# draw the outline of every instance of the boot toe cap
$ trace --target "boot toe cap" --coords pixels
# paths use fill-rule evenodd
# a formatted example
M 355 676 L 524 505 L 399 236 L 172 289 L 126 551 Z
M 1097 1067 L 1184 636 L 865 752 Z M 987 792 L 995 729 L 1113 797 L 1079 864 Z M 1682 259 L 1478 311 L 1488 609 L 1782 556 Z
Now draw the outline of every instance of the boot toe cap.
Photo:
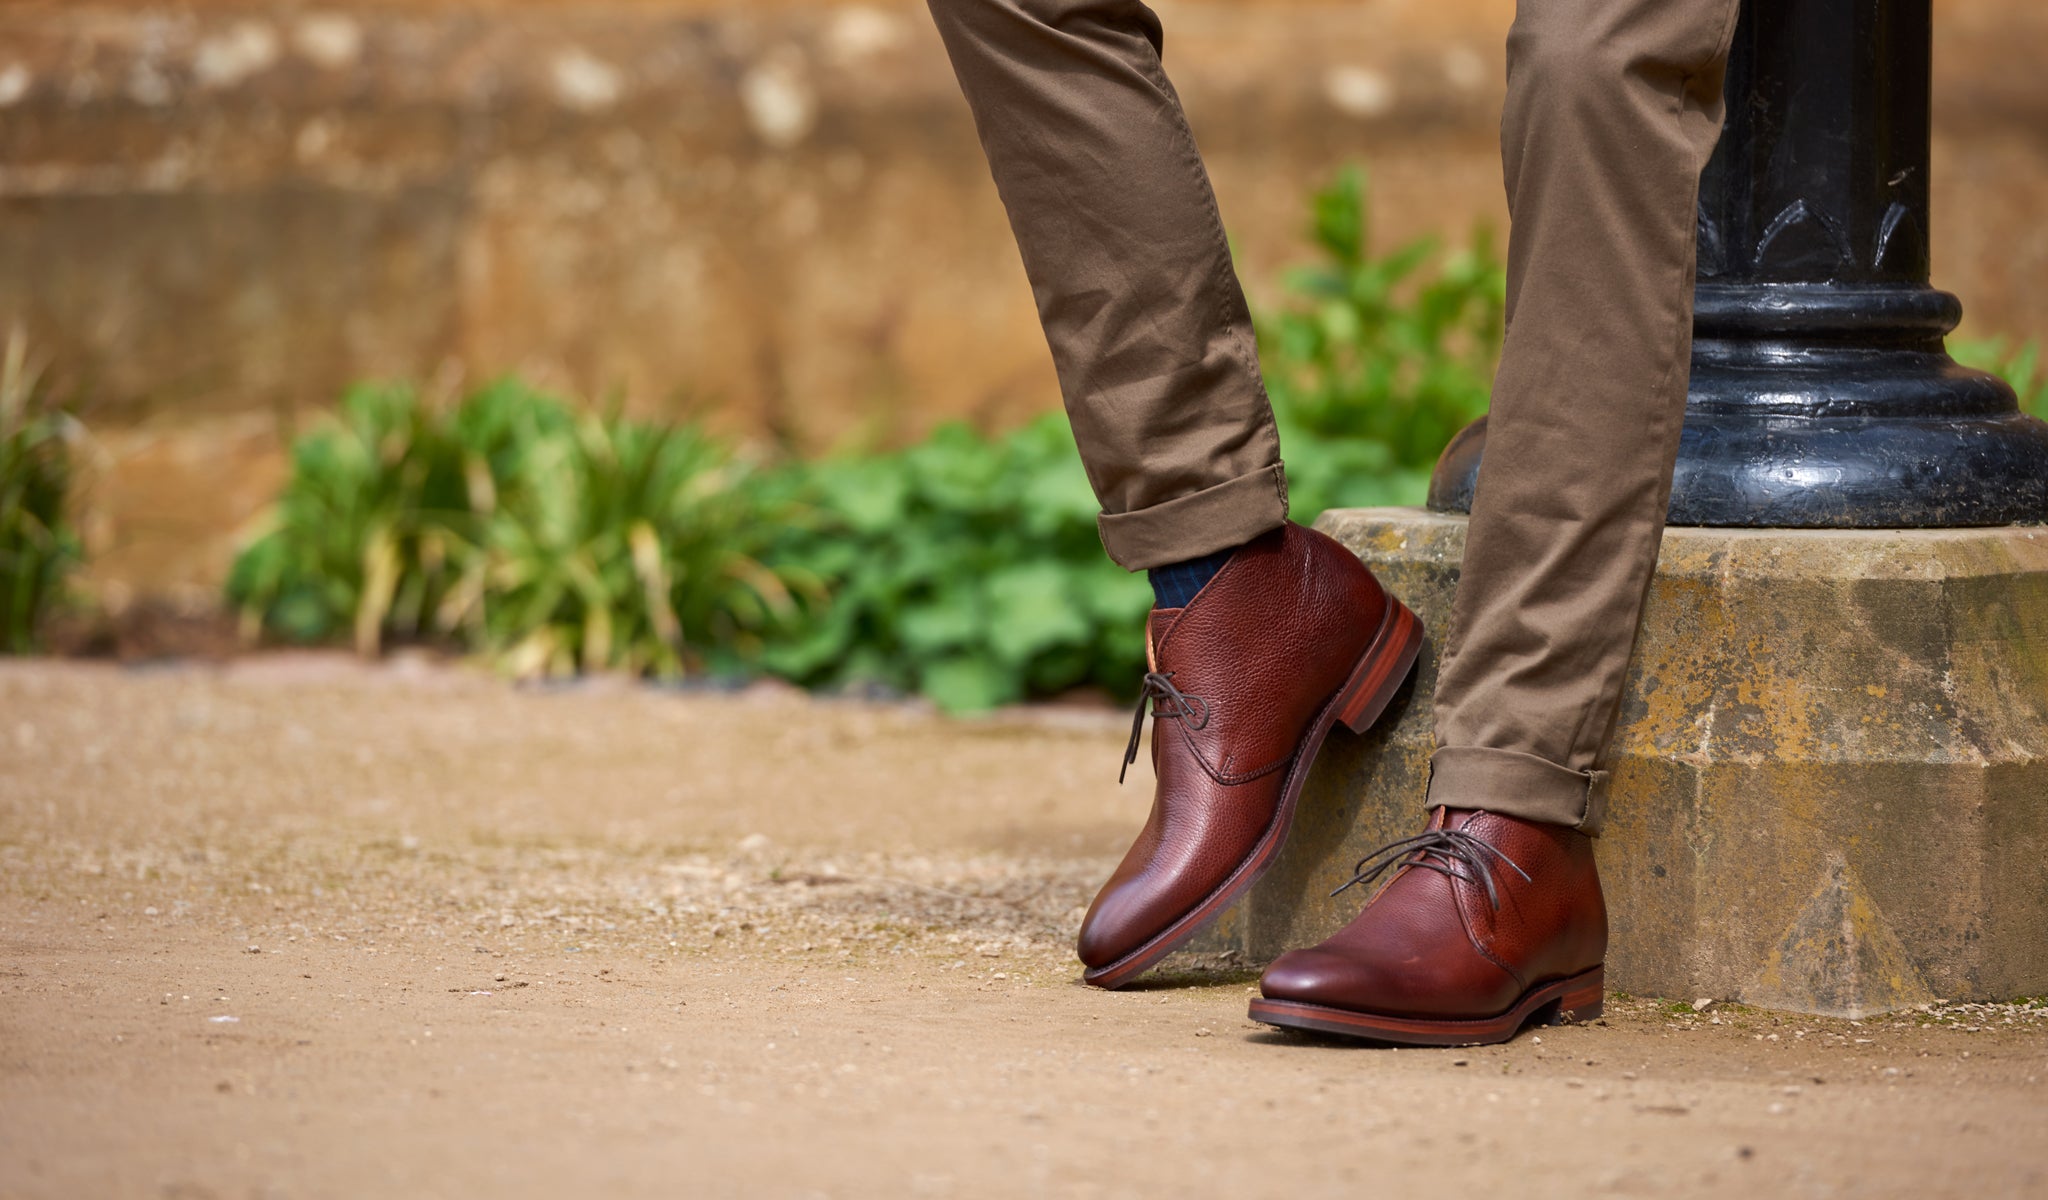
M 1266 999 L 1349 1007 L 1363 989 L 1360 966 L 1346 957 L 1315 948 L 1287 952 L 1273 962 L 1261 976 L 1261 992 Z
M 1382 958 L 1352 950 L 1316 947 L 1284 954 L 1262 975 L 1261 988 L 1265 998 L 1389 1016 L 1443 1019 L 1472 1019 L 1490 1016 L 1506 1009 L 1520 989 L 1513 975 L 1473 954 L 1459 955 L 1452 964 L 1430 963 L 1413 956 Z
M 1136 880 L 1110 884 L 1097 898 L 1084 918 L 1077 940 L 1077 956 L 1086 968 L 1097 971 L 1131 954 L 1169 925 L 1179 914 L 1166 905 L 1156 890 L 1140 886 Z

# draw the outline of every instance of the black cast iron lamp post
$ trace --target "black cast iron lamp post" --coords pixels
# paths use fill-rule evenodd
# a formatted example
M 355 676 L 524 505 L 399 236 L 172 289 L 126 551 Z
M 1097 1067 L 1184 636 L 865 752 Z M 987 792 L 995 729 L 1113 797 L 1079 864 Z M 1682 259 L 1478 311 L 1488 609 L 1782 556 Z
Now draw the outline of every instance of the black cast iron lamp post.
M 1701 184 L 1693 371 L 1668 520 L 1678 525 L 1867 528 L 1997 525 L 2048 520 L 2048 425 L 2019 413 L 2013 390 L 1996 377 L 1956 365 L 1942 342 L 1962 315 L 1958 298 L 1929 286 L 1930 0 L 1744 0 L 1725 85 L 1728 120 Z M 1468 512 L 1485 436 L 1483 417 L 1451 441 L 1431 481 L 1430 508 Z

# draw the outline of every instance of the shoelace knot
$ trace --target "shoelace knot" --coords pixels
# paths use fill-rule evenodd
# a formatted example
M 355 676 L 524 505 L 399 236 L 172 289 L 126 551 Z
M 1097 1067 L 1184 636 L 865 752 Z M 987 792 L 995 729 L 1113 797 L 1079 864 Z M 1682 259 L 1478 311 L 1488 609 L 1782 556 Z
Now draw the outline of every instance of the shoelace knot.
M 1461 829 L 1436 829 L 1389 843 L 1361 859 L 1354 869 L 1354 877 L 1331 893 L 1333 898 L 1354 886 L 1368 885 L 1385 873 L 1400 866 L 1411 866 L 1435 871 L 1448 877 L 1482 884 L 1492 908 L 1499 909 L 1499 897 L 1489 866 L 1489 857 L 1504 863 L 1528 882 L 1532 877 L 1504 853 L 1478 836 Z
M 1130 739 L 1119 775 L 1119 783 L 1124 782 L 1129 766 L 1134 763 L 1142 743 L 1145 715 L 1156 699 L 1160 705 L 1151 711 L 1157 718 L 1189 721 L 1187 728 L 1198 730 L 1205 728 L 1209 719 L 1209 706 L 1205 700 L 1182 691 L 1172 683 L 1175 671 L 1148 672 L 1145 676 L 1135 711 Z

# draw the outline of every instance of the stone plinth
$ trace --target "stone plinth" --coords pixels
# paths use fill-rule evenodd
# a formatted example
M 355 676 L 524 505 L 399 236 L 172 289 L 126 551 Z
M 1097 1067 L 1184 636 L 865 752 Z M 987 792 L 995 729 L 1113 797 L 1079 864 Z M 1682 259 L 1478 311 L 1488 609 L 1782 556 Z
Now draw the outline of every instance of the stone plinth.
M 1615 734 L 1608 829 L 1598 848 L 1613 921 L 1608 986 L 1642 994 L 1733 999 L 1779 1009 L 1856 1017 L 1940 998 L 1997 999 L 2048 992 L 2048 583 L 2048 529 L 2027 526 L 1939 531 L 1805 531 L 1674 528 L 1667 531 Z M 1419 827 L 1431 738 L 1430 691 L 1464 545 L 1465 518 L 1392 508 L 1330 511 L 1319 524 L 1358 553 L 1427 623 L 1431 637 L 1418 674 L 1372 735 L 1334 734 L 1309 784 L 1299 826 L 1272 873 L 1208 935 L 1208 950 L 1237 949 L 1258 962 L 1328 935 L 1357 911 L 1358 895 L 1328 896 L 1367 851 Z

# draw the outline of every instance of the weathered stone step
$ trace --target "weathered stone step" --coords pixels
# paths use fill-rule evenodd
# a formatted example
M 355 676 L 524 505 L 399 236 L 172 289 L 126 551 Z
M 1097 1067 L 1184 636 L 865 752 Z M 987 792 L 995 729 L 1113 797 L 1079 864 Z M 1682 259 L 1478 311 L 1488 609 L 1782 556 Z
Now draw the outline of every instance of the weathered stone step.
M 2048 528 L 2019 526 L 1986 529 L 1829 531 L 1672 528 L 1666 533 L 1611 751 L 1612 792 L 1599 855 L 1613 922 L 1608 984 L 1637 994 L 1724 998 L 1795 1011 L 1855 1017 L 1941 998 L 2002 999 L 2048 992 L 2048 567 Z M 1207 936 L 1206 950 L 1237 949 L 1257 962 L 1326 936 L 1357 911 L 1358 895 L 1328 896 L 1370 849 L 1419 827 L 1431 738 L 1431 688 L 1464 546 L 1466 519 L 1403 507 L 1326 512 L 1318 525 L 1353 549 L 1427 623 L 1431 636 L 1417 677 L 1370 736 L 1332 735 L 1307 789 L 1299 825 L 1272 873 Z

